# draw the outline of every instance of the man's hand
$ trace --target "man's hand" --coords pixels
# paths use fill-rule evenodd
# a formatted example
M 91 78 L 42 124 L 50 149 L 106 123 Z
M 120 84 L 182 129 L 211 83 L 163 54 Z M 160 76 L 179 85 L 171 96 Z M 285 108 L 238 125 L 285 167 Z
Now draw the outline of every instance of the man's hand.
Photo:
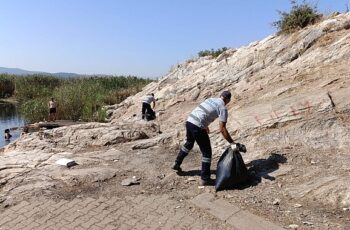
M 240 152 L 246 153 L 247 149 L 246 151 L 246 146 L 242 144 L 238 143 L 231 143 L 231 149 L 235 151 L 236 150 L 238 150 Z
M 236 146 L 239 151 L 245 153 L 247 152 L 246 146 L 244 144 L 236 143 Z

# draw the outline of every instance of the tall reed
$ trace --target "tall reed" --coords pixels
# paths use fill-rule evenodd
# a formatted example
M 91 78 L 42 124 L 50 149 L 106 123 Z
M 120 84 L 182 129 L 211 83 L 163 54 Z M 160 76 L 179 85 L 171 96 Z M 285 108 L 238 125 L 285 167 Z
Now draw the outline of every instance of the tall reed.
M 129 96 L 138 92 L 147 84 L 152 80 L 139 78 L 132 76 L 125 76 L 103 77 L 94 76 L 74 78 L 61 78 L 44 75 L 18 76 L 4 76 L 0 75 L 0 83 L 2 83 L 0 89 L 5 88 L 5 81 L 7 89 L 10 89 L 10 83 L 7 83 L 9 78 L 13 85 L 10 95 L 14 94 L 19 103 L 20 111 L 29 121 L 34 122 L 48 119 L 48 102 L 52 96 L 56 100 L 58 105 L 57 110 L 57 119 L 92 121 L 105 121 L 105 111 L 103 111 L 103 106 L 119 103 Z

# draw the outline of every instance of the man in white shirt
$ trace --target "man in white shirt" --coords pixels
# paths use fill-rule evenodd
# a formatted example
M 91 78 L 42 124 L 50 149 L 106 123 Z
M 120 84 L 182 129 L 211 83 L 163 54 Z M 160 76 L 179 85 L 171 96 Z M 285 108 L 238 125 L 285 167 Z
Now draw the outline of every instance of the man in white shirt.
M 228 91 L 222 91 L 220 98 L 210 98 L 206 100 L 193 110 L 189 116 L 186 122 L 186 142 L 181 148 L 175 161 L 175 164 L 172 168 L 180 173 L 182 170 L 180 166 L 182 162 L 189 152 L 193 147 L 196 141 L 199 146 L 200 150 L 202 153 L 202 166 L 201 173 L 202 185 L 210 185 L 214 183 L 210 178 L 210 171 L 212 152 L 209 136 L 208 137 L 209 130 L 208 126 L 217 118 L 219 117 L 220 123 L 219 121 L 220 130 L 223 136 L 232 146 L 232 148 L 236 148 L 236 145 L 230 135 L 226 128 L 226 124 L 228 116 L 226 105 L 230 102 L 231 98 L 231 93 Z
M 154 95 L 153 93 L 149 93 L 151 94 L 147 94 L 143 99 L 142 104 L 142 119 L 144 119 L 149 120 L 147 116 L 146 117 L 146 113 L 149 114 L 156 116 L 153 110 L 155 107 L 155 100 Z M 153 108 L 152 110 L 151 103 L 153 104 Z

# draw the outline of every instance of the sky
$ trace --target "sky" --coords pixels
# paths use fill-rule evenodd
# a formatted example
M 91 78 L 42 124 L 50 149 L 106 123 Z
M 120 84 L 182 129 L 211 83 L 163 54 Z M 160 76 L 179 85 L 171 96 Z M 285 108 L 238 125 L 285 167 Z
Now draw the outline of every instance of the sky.
M 71 72 L 83 74 L 132 75 L 143 77 L 157 78 L 166 74 L 171 67 L 183 62 L 187 59 L 196 57 L 199 51 L 207 49 L 218 49 L 224 47 L 237 48 L 262 39 L 277 31 L 271 24 L 280 18 L 277 10 L 286 11 L 290 10 L 290 0 L 133 0 L 0 0 L 0 66 L 37 71 L 52 72 Z M 310 0 L 310 4 L 316 4 L 319 11 L 323 13 L 329 13 L 335 11 L 346 12 L 346 4 L 350 5 L 350 0 Z

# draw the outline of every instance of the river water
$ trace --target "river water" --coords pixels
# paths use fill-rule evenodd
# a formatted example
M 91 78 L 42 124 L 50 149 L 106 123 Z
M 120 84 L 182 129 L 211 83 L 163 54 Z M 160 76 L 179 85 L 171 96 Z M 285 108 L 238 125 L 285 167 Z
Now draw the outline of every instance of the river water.
M 0 148 L 14 141 L 19 137 L 21 132 L 21 128 L 15 130 L 11 130 L 10 132 L 12 136 L 12 137 L 9 142 L 4 139 L 4 130 L 7 129 L 11 129 L 19 127 L 23 127 L 25 125 L 25 121 L 21 116 L 18 111 L 16 105 L 9 103 L 1 102 L 0 100 Z

